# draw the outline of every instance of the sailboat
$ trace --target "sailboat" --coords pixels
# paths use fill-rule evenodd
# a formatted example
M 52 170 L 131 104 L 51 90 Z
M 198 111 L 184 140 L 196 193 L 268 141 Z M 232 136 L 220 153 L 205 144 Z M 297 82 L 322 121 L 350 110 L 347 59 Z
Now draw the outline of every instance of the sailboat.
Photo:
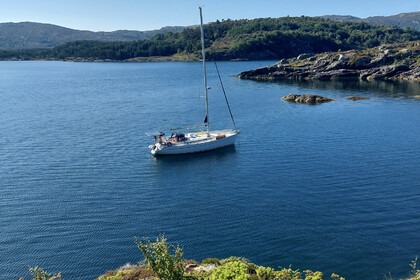
M 201 42 L 203 66 L 204 86 L 205 100 L 206 116 L 204 122 L 206 129 L 198 132 L 180 133 L 173 133 L 168 137 L 162 132 L 147 135 L 154 137 L 155 143 L 149 146 L 150 151 L 153 156 L 164 155 L 175 155 L 205 152 L 222 148 L 229 146 L 234 145 L 237 136 L 240 132 L 236 127 L 230 108 L 229 103 L 228 105 L 229 111 L 235 128 L 231 129 L 216 130 L 210 131 L 210 124 L 208 100 L 208 91 L 206 67 L 206 62 L 204 44 L 204 34 L 203 25 L 202 8 L 199 6 L 200 18 Z M 223 84 L 222 86 L 223 92 L 224 92 Z M 220 74 L 218 73 L 220 81 Z

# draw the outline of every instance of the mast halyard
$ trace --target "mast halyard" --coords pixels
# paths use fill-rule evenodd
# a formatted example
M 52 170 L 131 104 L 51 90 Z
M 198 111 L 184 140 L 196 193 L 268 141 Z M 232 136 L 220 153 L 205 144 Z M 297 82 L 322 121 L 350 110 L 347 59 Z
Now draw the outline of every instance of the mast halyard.
M 205 98 L 206 116 L 205 120 L 207 121 L 207 134 L 209 134 L 210 130 L 209 114 L 208 97 L 208 87 L 207 83 L 206 64 L 205 52 L 204 35 L 203 24 L 202 9 L 203 8 L 199 7 L 200 15 L 200 21 L 201 41 L 202 50 L 203 70 L 204 78 Z

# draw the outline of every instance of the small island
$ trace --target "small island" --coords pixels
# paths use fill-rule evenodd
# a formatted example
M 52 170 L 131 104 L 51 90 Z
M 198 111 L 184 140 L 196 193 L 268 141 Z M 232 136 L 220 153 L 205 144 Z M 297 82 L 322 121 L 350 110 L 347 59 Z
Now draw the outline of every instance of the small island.
M 313 104 L 317 104 L 329 102 L 333 101 L 333 99 L 317 95 L 309 94 L 297 95 L 299 94 L 290 94 L 282 98 L 282 100 L 288 101 L 291 102 L 300 103 Z
M 244 79 L 249 79 L 263 81 L 302 80 L 366 80 L 364 81 L 377 80 L 409 81 L 420 82 L 420 60 L 418 59 L 420 54 L 420 40 L 404 43 L 387 45 L 383 45 L 373 48 L 362 50 L 353 50 L 347 51 L 329 52 L 318 54 L 302 54 L 297 57 L 289 59 L 283 59 L 273 65 L 240 73 L 237 77 Z
M 353 96 L 351 97 L 346 98 L 346 100 L 354 101 L 367 100 L 370 98 L 357 96 Z

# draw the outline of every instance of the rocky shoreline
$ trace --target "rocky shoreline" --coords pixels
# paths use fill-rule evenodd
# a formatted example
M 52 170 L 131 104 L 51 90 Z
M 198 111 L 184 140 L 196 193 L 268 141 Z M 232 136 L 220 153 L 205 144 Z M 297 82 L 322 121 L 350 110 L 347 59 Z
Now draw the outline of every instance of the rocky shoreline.
M 413 41 L 405 43 L 388 45 L 384 45 L 366 50 L 355 50 L 323 53 L 314 55 L 310 54 L 303 54 L 291 59 L 283 59 L 273 65 L 243 72 L 236 76 L 239 78 L 266 81 L 295 80 L 382 80 L 409 81 L 420 82 L 420 41 Z

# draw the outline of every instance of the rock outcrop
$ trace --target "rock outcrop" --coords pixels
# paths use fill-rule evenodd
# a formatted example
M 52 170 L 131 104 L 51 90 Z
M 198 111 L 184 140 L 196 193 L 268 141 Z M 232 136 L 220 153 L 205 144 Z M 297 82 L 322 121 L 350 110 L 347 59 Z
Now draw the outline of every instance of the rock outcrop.
M 346 98 L 346 100 L 354 101 L 367 100 L 370 98 L 355 96 L 353 96 L 351 97 Z
M 292 102 L 301 103 L 312 104 L 316 104 L 328 102 L 332 101 L 334 100 L 326 97 L 310 94 L 299 95 L 297 94 L 290 94 L 282 98 L 283 100 Z
M 275 81 L 288 79 L 295 80 L 341 80 L 345 79 L 362 80 L 398 80 L 415 81 L 420 82 L 420 41 L 389 45 L 384 45 L 370 49 L 364 50 L 355 50 L 340 52 L 332 52 L 315 55 L 304 54 L 292 59 L 284 59 L 273 65 L 240 73 L 237 77 L 244 79 Z

